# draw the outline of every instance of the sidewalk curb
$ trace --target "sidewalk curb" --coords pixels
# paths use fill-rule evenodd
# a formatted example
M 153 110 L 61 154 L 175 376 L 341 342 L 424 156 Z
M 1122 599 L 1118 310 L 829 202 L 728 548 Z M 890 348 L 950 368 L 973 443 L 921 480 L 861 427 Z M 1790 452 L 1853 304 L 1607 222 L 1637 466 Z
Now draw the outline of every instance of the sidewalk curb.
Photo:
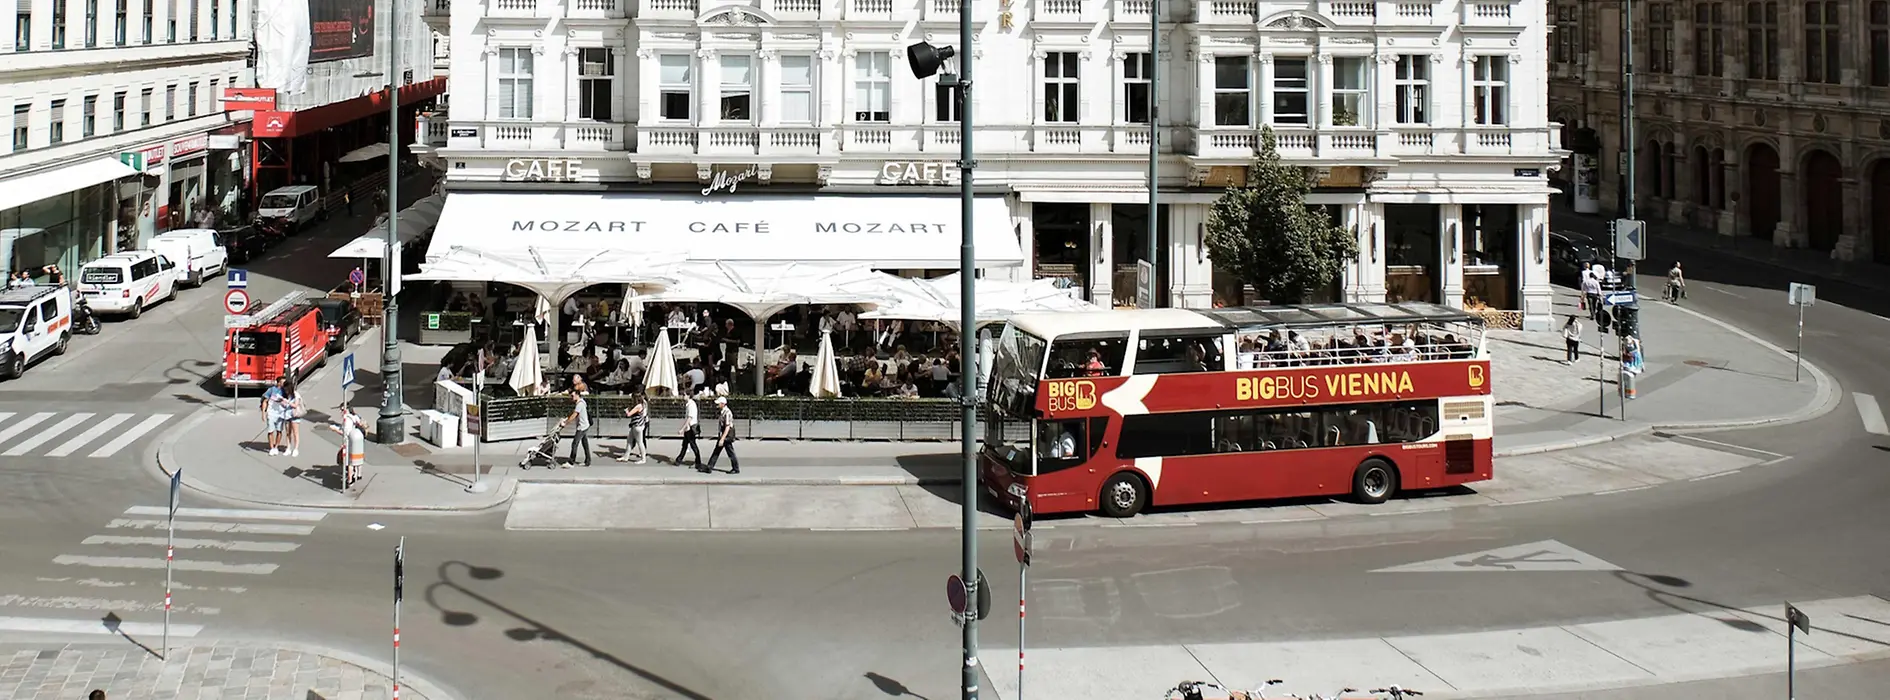
M 323 657 L 355 666 L 391 680 L 393 676 L 390 663 L 352 652 L 316 645 L 262 638 L 210 636 L 191 637 L 185 644 L 173 644 L 172 649 L 211 647 L 229 645 L 298 653 Z M 400 679 L 403 689 L 412 690 L 428 700 L 454 700 L 462 696 L 450 692 L 443 686 L 411 672 L 403 671 Z M 43 645 L 82 650 L 123 648 L 122 644 L 104 641 L 91 637 L 82 638 L 73 636 L 48 635 Z M 12 641 L 9 645 L 31 649 L 42 645 L 31 641 Z
M 506 507 L 516 494 L 516 480 L 507 477 L 495 485 L 496 499 L 490 503 L 473 506 L 406 505 L 352 506 L 325 504 L 318 505 L 267 500 L 240 495 L 191 477 L 187 475 L 181 480 L 184 487 L 206 496 L 227 502 L 302 510 L 361 513 L 390 512 L 421 514 L 465 514 L 485 512 Z M 215 416 L 216 408 L 200 410 L 181 423 L 161 440 L 157 446 L 156 475 L 167 482 L 180 465 L 173 448 L 197 426 Z
M 392 680 L 393 676 L 391 664 L 347 651 L 291 642 L 270 642 L 266 645 L 290 651 L 329 657 L 381 675 Z M 403 688 L 411 690 L 428 700 L 452 700 L 457 696 L 449 693 L 443 688 L 425 678 L 409 672 L 403 672 L 400 680 Z
M 720 479 L 705 476 L 669 479 L 657 477 L 538 478 L 514 476 L 511 480 L 521 484 L 549 484 L 647 486 L 828 486 L 854 487 L 885 486 L 958 486 L 963 480 L 957 477 L 907 477 L 836 478 L 830 479 L 799 477 L 731 477 Z
M 1499 458 L 1533 455 L 1592 446 L 1625 439 L 1652 432 L 1699 432 L 1776 425 L 1789 425 L 1819 418 L 1836 409 L 1842 402 L 1842 395 L 1836 388 L 1837 382 L 1816 364 L 1806 359 L 1803 364 L 1813 378 L 1816 387 L 1813 400 L 1797 411 L 1759 418 L 1643 424 L 1639 424 L 1608 435 L 1586 436 L 1561 442 L 1515 448 L 1496 452 L 1492 457 Z M 1688 314 L 1729 331 L 1754 344 L 1788 359 L 1796 358 L 1791 352 L 1738 327 L 1700 311 L 1672 304 L 1672 310 Z

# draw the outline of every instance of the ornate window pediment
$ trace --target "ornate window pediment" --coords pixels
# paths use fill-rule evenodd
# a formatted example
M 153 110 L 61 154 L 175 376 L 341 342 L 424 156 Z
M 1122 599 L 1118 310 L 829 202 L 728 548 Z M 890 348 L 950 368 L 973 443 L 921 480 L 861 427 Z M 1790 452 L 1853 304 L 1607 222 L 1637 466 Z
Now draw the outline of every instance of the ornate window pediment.
M 1318 29 L 1330 29 L 1334 27 L 1333 23 L 1322 18 L 1298 11 L 1292 11 L 1284 14 L 1275 16 L 1262 21 L 1262 26 L 1271 29 L 1305 30 Z
M 747 6 L 733 6 L 712 9 L 702 14 L 698 19 L 698 24 L 707 26 L 752 27 L 770 25 L 774 24 L 773 19 L 755 8 Z

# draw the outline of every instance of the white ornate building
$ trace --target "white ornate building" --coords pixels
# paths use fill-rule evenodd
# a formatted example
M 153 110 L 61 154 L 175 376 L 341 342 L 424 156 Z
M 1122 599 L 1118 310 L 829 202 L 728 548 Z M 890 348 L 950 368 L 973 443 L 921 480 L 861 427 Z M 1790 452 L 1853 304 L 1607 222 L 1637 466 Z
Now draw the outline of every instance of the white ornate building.
M 1497 308 L 1526 309 L 1533 325 L 1546 327 L 1550 305 L 1545 258 L 1550 169 L 1560 159 L 1559 130 L 1547 120 L 1545 18 L 1540 4 L 1508 0 L 1202 0 L 1162 3 L 1164 41 L 1154 62 L 1148 53 L 1150 0 L 979 0 L 970 4 L 976 22 L 974 119 L 980 194 L 1003 205 L 980 223 L 981 262 L 1024 264 L 1008 274 L 1067 277 L 1096 301 L 1129 300 L 1148 228 L 1146 173 L 1151 102 L 1159 102 L 1162 129 L 1159 302 L 1191 306 L 1240 302 L 1238 288 L 1217 282 L 1201 242 L 1208 209 L 1224 186 L 1242 180 L 1266 125 L 1274 128 L 1283 157 L 1321 168 L 1324 186 L 1311 197 L 1359 234 L 1362 253 L 1333 294 L 1357 300 L 1424 299 L 1460 304 L 1469 296 Z M 456 220 L 454 200 L 516 203 L 512 213 L 533 210 L 533 196 L 550 191 L 593 193 L 598 213 L 557 212 L 579 226 L 643 224 L 626 228 L 623 246 L 640 247 L 635 231 L 687 237 L 729 192 L 709 184 L 736 182 L 744 199 L 779 198 L 778 215 L 847 198 L 849 215 L 869 216 L 885 195 L 903 195 L 883 219 L 956 222 L 957 115 L 943 87 L 910 76 L 903 51 L 911 43 L 957 44 L 958 0 L 470 0 L 450 5 L 450 113 L 433 123 L 429 139 L 448 165 L 447 221 Z M 949 257 L 898 254 L 910 241 L 893 236 L 853 254 L 897 260 L 902 269 L 956 266 L 956 228 L 947 226 Z M 813 234 L 798 244 L 809 252 L 837 243 Z M 706 258 L 739 254 L 723 247 L 691 254 Z M 1150 93 L 1153 65 L 1160 65 L 1160 95 Z M 711 249 L 737 239 L 703 239 Z

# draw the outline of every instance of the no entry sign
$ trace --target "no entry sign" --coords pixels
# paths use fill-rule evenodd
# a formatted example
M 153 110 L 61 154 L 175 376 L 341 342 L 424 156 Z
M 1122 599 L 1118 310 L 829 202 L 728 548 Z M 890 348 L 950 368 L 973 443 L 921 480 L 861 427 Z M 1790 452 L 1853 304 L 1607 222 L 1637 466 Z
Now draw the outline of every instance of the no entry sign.
M 239 315 L 244 313 L 249 309 L 251 301 L 247 292 L 240 288 L 227 290 L 224 300 L 226 312 L 233 315 Z

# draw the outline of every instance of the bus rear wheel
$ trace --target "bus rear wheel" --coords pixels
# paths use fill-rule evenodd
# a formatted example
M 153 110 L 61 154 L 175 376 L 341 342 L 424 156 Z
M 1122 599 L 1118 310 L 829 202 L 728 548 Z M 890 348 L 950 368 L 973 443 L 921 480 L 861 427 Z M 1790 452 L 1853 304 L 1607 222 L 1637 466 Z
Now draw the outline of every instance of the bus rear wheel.
M 1354 475 L 1352 493 L 1354 500 L 1366 504 L 1379 504 L 1389 499 L 1397 490 L 1397 472 L 1394 466 L 1382 458 L 1371 458 L 1360 464 Z
M 1146 483 L 1140 476 L 1130 472 L 1119 472 L 1108 479 L 1103 486 L 1099 495 L 1100 510 L 1107 516 L 1118 518 L 1129 518 L 1140 512 L 1148 502 L 1149 495 Z

